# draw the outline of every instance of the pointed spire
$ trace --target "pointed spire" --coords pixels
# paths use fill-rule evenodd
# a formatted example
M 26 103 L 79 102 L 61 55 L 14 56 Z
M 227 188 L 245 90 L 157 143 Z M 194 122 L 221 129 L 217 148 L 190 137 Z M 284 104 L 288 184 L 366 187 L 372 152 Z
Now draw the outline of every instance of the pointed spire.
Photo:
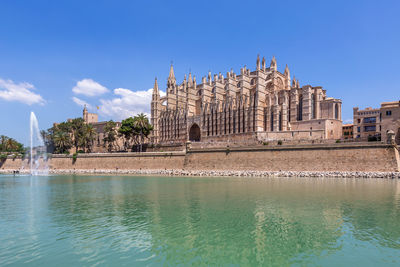
M 292 83 L 292 88 L 296 88 L 296 79 L 294 75 Z
M 264 72 L 266 68 L 266 63 L 265 58 L 264 56 L 262 59 L 262 68 Z
M 287 63 L 285 69 L 284 74 L 285 76 L 290 77 L 290 73 Z
M 152 96 L 153 100 L 157 99 L 159 96 L 159 90 L 157 81 L 157 77 L 155 77 L 155 81 L 154 83 Z
M 192 76 L 190 71 L 189 73 L 188 82 L 188 86 L 191 87 L 192 87 L 193 83 L 193 81 Z
M 260 70 L 260 59 L 259 54 L 257 55 L 256 68 L 258 70 Z
M 171 79 L 175 79 L 173 66 L 172 62 L 170 68 L 169 77 L 167 78 Z
M 271 70 L 275 70 L 276 72 L 277 68 L 277 64 L 275 56 L 273 56 L 273 57 L 270 64 L 270 68 Z
M 167 90 L 167 92 L 171 91 L 171 93 L 175 93 L 176 85 L 176 81 L 174 73 L 174 71 L 172 63 L 171 64 L 169 76 L 167 82 L 167 88 L 171 89 L 169 90 Z
M 158 86 L 157 77 L 155 77 L 155 80 L 153 90 L 153 94 L 158 93 L 159 90 Z

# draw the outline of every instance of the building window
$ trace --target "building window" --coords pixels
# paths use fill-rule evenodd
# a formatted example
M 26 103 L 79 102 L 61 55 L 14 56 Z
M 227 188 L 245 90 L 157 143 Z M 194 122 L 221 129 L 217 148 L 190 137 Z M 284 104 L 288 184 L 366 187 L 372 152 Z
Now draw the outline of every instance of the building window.
M 311 118 L 314 119 L 315 119 L 315 96 L 313 93 L 311 96 L 311 116 L 312 114 Z
M 391 110 L 387 110 L 386 112 L 386 116 L 391 116 L 392 112 L 391 114 Z
M 361 127 L 357 127 L 357 132 L 361 132 Z
M 364 123 L 376 123 L 376 117 L 367 117 L 363 119 Z
M 373 126 L 366 126 L 364 127 L 364 131 L 367 132 L 376 131 L 376 126 L 375 125 Z
M 339 117 L 339 109 L 338 111 L 339 107 L 338 109 L 338 104 L 335 104 L 335 119 L 338 119 Z
M 302 116 L 303 102 L 303 98 L 301 94 L 299 98 L 298 111 L 298 116 L 297 120 L 300 121 L 302 121 Z
M 360 123 L 361 123 L 361 119 L 358 119 L 357 122 Z

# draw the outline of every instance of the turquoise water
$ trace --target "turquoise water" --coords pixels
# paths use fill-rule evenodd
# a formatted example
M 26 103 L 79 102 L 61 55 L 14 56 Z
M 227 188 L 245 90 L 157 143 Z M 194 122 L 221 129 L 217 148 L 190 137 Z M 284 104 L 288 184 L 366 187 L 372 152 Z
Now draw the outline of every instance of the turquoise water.
M 229 265 L 254 266 L 400 266 L 400 182 L 396 180 L 344 179 L 244 178 L 194 178 L 103 176 L 51 176 L 47 177 L 11 176 L 0 176 L 0 265 L 69 266 L 159 266 L 194 265 L 223 266 Z

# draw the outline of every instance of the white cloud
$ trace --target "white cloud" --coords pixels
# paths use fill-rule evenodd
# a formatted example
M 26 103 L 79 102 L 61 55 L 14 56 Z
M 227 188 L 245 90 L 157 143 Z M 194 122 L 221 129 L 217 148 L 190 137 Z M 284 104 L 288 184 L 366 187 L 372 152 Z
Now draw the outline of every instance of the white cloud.
M 79 106 L 84 107 L 86 104 L 86 106 L 88 109 L 92 109 L 93 108 L 92 105 L 89 104 L 85 101 L 76 97 L 72 97 L 73 102 L 77 104 Z
M 343 122 L 343 124 L 352 124 L 353 123 L 353 119 L 345 119 Z
M 77 82 L 76 86 L 74 87 L 73 87 L 72 91 L 76 94 L 80 94 L 91 97 L 101 95 L 110 91 L 105 87 L 91 79 L 84 79 L 82 80 Z
M 145 113 L 150 119 L 150 103 L 151 103 L 153 88 L 146 91 L 134 91 L 127 89 L 122 88 L 118 88 L 113 90 L 115 97 L 111 99 L 107 100 L 103 99 L 100 100 L 101 104 L 99 111 L 101 115 L 112 118 L 119 121 L 138 114 L 139 113 Z M 165 95 L 165 92 L 160 91 L 161 96 Z
M 6 80 L 0 79 L 0 98 L 9 101 L 17 101 L 28 105 L 37 104 L 43 105 L 45 102 L 41 95 L 33 92 L 35 88 L 32 84 L 24 82 L 22 83 L 15 83 L 11 80 Z

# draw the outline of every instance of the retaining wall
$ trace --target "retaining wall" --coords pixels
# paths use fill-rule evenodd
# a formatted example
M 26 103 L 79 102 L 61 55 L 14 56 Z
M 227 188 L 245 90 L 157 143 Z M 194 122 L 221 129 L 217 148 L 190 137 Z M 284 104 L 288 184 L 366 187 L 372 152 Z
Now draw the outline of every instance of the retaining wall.
M 252 170 L 275 171 L 353 171 L 388 172 L 399 171 L 400 166 L 398 150 L 393 145 L 377 144 L 313 144 L 315 145 L 278 146 L 265 146 L 242 148 L 218 148 L 208 149 L 192 148 L 187 152 L 163 152 L 127 153 L 83 154 L 79 154 L 75 163 L 71 156 L 55 155 L 49 160 L 50 169 L 177 169 L 200 170 Z M 26 160 L 9 158 L 0 164 L 0 169 L 9 169 L 18 170 L 23 166 L 30 166 Z

